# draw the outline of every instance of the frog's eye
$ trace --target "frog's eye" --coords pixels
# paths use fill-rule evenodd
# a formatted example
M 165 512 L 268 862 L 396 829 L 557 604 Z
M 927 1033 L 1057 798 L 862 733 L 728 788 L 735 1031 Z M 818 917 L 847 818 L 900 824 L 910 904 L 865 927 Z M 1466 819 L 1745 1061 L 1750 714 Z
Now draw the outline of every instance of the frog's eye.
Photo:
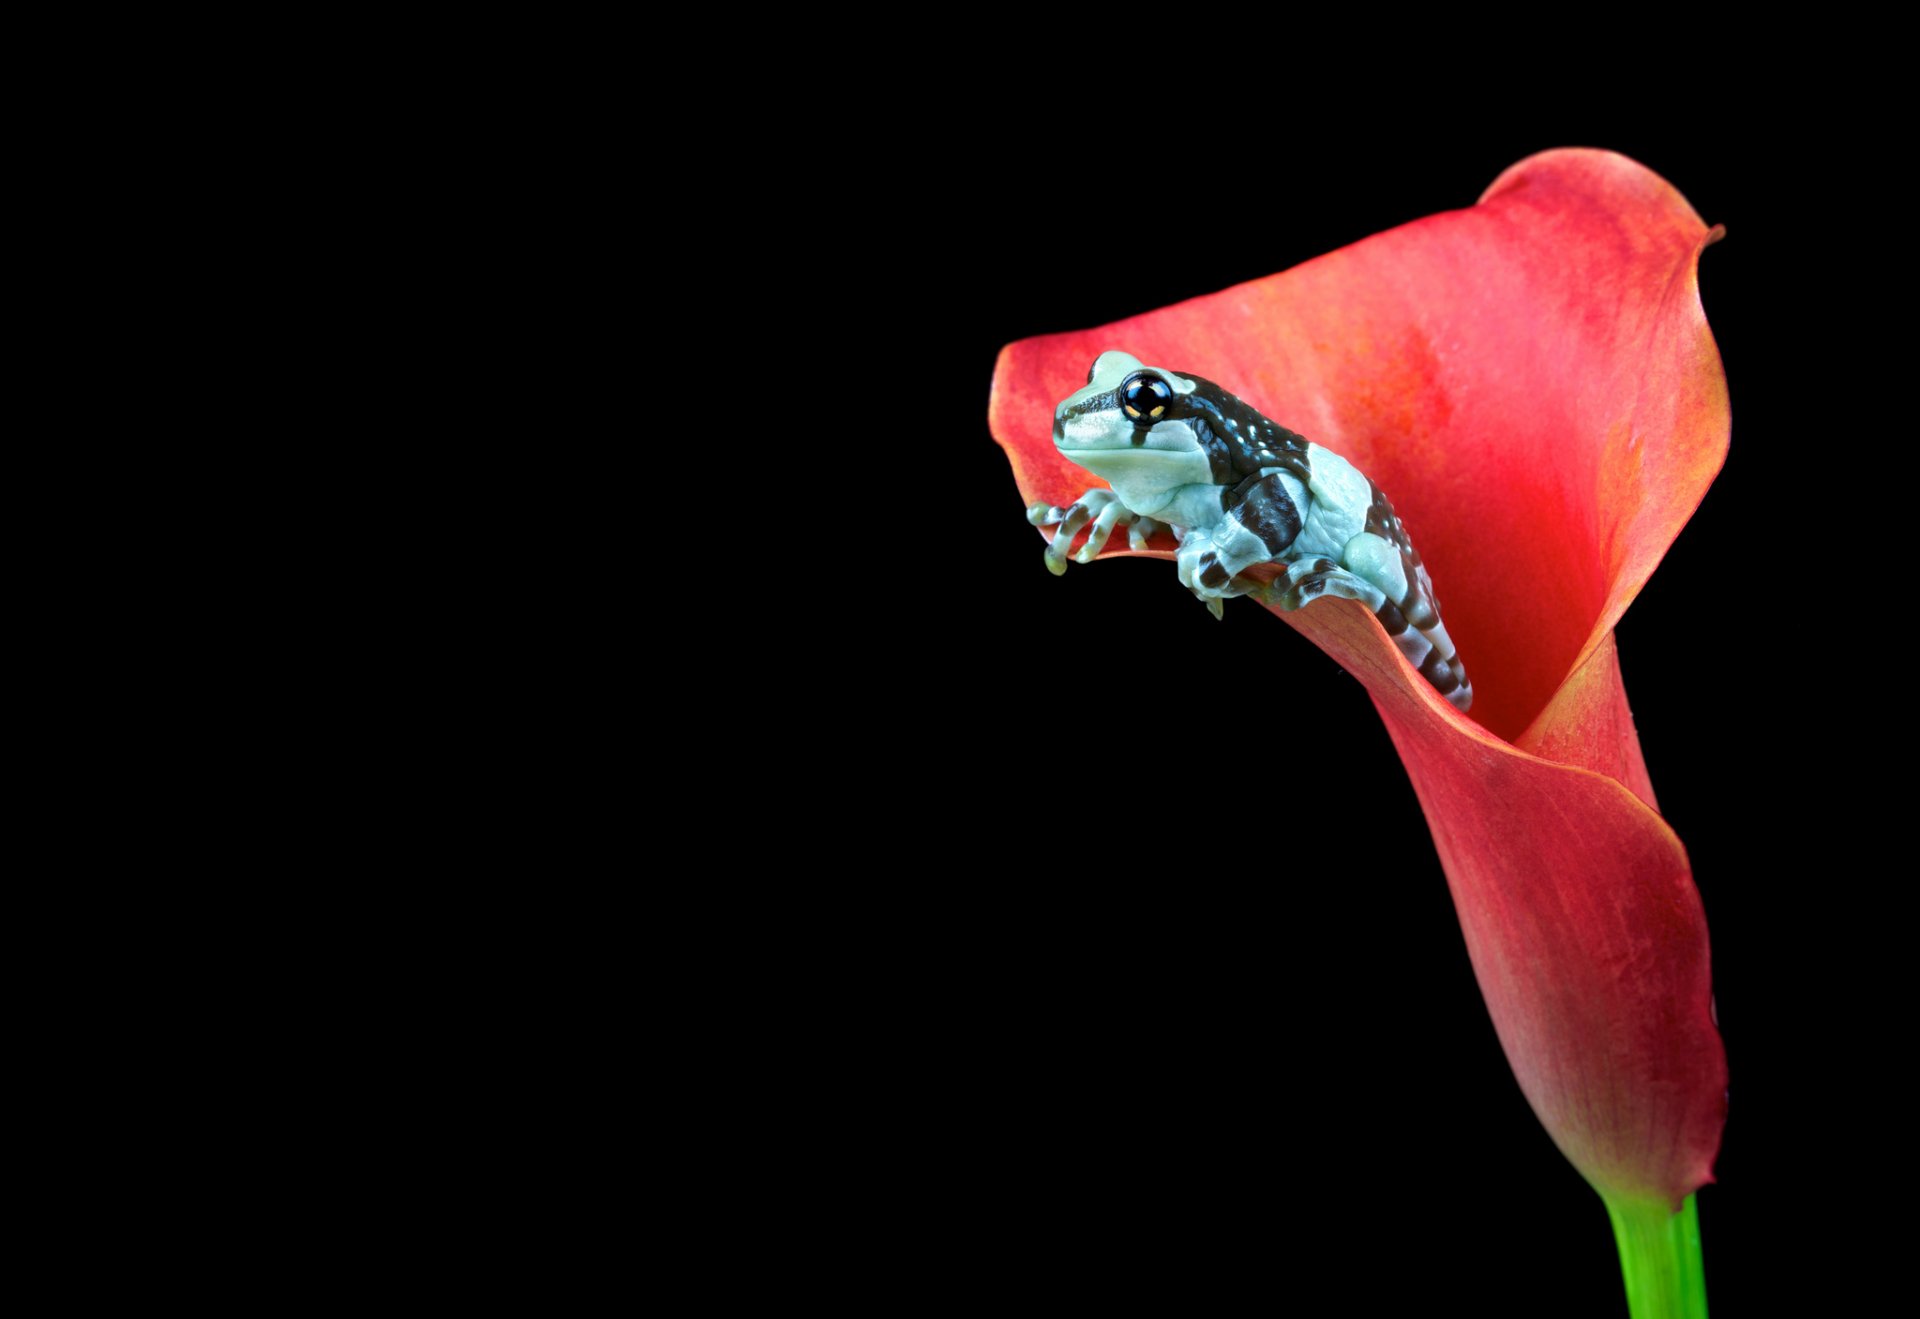
M 1154 421 L 1161 418 L 1173 396 L 1171 388 L 1157 376 L 1142 372 L 1129 377 L 1121 386 L 1120 395 L 1123 410 L 1129 418 L 1138 422 Z

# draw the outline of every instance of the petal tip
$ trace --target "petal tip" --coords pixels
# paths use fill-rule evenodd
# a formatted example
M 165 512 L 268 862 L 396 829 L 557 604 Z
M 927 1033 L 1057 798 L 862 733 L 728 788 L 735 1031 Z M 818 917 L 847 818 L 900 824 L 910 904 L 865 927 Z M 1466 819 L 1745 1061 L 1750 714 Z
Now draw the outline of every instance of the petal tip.
M 1480 204 L 1536 184 L 1555 185 L 1599 199 L 1620 196 L 1634 197 L 1639 201 L 1675 207 L 1704 230 L 1705 223 L 1679 189 L 1654 170 L 1627 155 L 1603 148 L 1570 147 L 1547 150 L 1523 159 L 1502 172 L 1478 199 Z

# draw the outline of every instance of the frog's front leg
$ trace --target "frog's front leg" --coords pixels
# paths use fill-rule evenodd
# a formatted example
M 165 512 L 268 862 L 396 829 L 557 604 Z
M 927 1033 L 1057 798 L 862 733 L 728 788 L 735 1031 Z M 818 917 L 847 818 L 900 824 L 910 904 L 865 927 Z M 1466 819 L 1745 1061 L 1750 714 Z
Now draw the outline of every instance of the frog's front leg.
M 1129 547 L 1136 551 L 1145 549 L 1151 536 L 1163 528 L 1160 522 L 1134 514 L 1110 489 L 1090 489 L 1067 508 L 1037 502 L 1027 509 L 1028 522 L 1036 526 L 1058 526 L 1057 530 L 1045 553 L 1046 566 L 1056 575 L 1064 574 L 1068 557 L 1079 563 L 1089 563 L 1104 549 L 1114 529 L 1119 526 L 1129 527 Z M 1069 551 L 1079 532 L 1091 521 L 1092 525 L 1085 543 L 1079 551 L 1069 556 Z
M 1258 582 L 1237 580 L 1249 567 L 1282 560 L 1302 529 L 1298 509 L 1276 473 L 1248 478 L 1233 490 L 1215 490 L 1212 496 L 1223 510 L 1209 527 L 1191 529 L 1178 557 L 1180 580 L 1202 599 L 1211 602 L 1260 590 Z
M 1198 526 L 1187 528 L 1181 537 L 1176 558 L 1178 580 L 1212 608 L 1221 600 L 1251 593 L 1259 589 L 1261 584 L 1241 576 L 1246 568 L 1271 560 L 1263 546 L 1251 546 L 1231 528 L 1217 524 L 1212 527 Z

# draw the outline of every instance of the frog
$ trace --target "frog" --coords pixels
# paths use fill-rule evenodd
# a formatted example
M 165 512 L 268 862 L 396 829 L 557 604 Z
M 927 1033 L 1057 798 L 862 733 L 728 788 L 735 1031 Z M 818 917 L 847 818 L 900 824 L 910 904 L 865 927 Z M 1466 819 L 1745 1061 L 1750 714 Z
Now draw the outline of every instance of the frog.
M 1064 575 L 1068 562 L 1090 563 L 1122 527 L 1137 552 L 1164 530 L 1175 538 L 1178 580 L 1220 618 L 1225 600 L 1245 596 L 1290 612 L 1325 596 L 1356 600 L 1372 611 L 1408 660 L 1444 699 L 1463 712 L 1471 707 L 1473 690 L 1441 618 L 1431 578 L 1393 506 L 1378 486 L 1340 455 L 1271 420 L 1221 386 L 1189 372 L 1145 365 L 1129 352 L 1113 349 L 1096 355 L 1084 386 L 1057 404 L 1051 430 L 1055 447 L 1065 458 L 1106 481 L 1065 506 L 1036 503 L 1027 508 L 1028 522 L 1054 531 L 1043 558 L 1050 572 Z M 1265 564 L 1279 569 L 1277 574 L 1250 572 Z M 1072 548 L 1083 528 L 1089 534 L 1078 551 Z

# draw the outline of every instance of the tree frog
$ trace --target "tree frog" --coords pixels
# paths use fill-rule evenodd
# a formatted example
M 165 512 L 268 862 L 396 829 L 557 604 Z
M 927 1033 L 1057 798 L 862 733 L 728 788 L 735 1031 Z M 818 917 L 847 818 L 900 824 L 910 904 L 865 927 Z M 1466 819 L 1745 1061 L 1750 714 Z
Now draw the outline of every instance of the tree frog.
M 1130 546 L 1140 550 L 1163 524 L 1176 537 L 1178 579 L 1220 617 L 1223 599 L 1244 594 L 1291 611 L 1324 594 L 1354 599 L 1371 608 L 1406 656 L 1441 695 L 1463 712 L 1470 707 L 1473 692 L 1441 620 L 1429 576 L 1386 496 L 1344 458 L 1267 419 L 1248 404 L 1203 378 L 1143 364 L 1129 353 L 1108 350 L 1093 360 L 1086 386 L 1063 399 L 1055 411 L 1052 440 L 1063 456 L 1108 481 L 1112 489 L 1090 489 L 1069 507 L 1035 504 L 1027 510 L 1030 523 L 1057 528 L 1044 558 L 1051 572 L 1065 573 L 1067 559 L 1091 562 L 1117 527 L 1128 527 Z M 1271 562 L 1284 570 L 1269 583 L 1245 575 L 1248 569 Z M 1091 523 L 1085 546 L 1069 556 L 1073 541 Z

